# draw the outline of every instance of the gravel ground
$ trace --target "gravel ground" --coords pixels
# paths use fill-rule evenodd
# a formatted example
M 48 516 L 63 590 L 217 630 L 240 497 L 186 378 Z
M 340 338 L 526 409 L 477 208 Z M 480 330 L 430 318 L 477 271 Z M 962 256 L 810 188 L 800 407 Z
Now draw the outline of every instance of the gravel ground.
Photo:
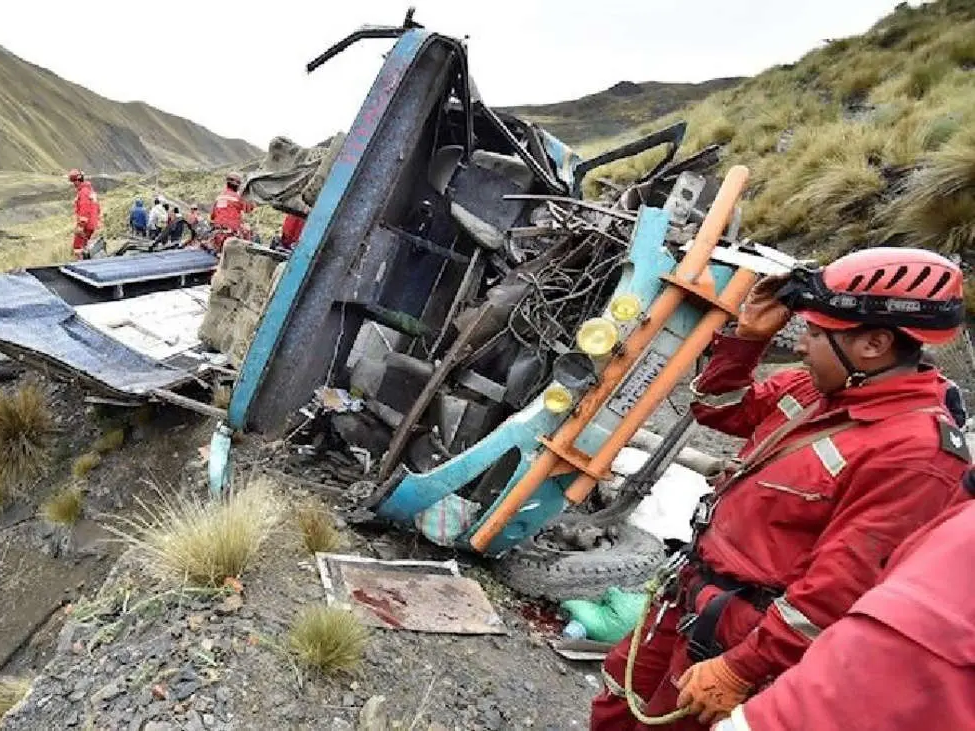
M 72 604 L 49 661 L 23 704 L 5 717 L 0 728 L 13 730 L 65 728 L 164 731 L 168 729 L 449 729 L 585 729 L 589 702 L 598 689 L 598 665 L 565 663 L 546 643 L 560 628 L 547 606 L 519 600 L 469 558 L 438 549 L 400 532 L 360 534 L 347 531 L 350 553 L 387 558 L 459 558 L 464 575 L 475 577 L 485 588 L 509 633 L 491 637 L 441 635 L 375 630 L 358 674 L 328 677 L 300 671 L 285 648 L 287 627 L 301 607 L 325 600 L 315 563 L 302 551 L 294 524 L 287 519 L 244 578 L 243 594 L 195 593 L 157 580 L 131 550 L 121 557 L 96 595 Z M 278 486 L 287 500 L 298 503 L 309 498 L 308 483 L 282 478 Z M 202 460 L 189 458 L 182 482 L 203 491 Z M 248 460 L 248 445 L 242 445 L 240 470 L 250 473 L 268 451 L 258 448 Z

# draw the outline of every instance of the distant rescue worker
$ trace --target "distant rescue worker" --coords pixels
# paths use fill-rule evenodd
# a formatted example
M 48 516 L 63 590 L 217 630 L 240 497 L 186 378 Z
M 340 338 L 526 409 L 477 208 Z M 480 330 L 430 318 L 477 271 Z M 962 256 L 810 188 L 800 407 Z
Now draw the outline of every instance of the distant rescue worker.
M 191 204 L 189 213 L 186 217 L 187 222 L 195 231 L 197 228 L 201 219 L 198 204 Z
M 129 220 L 129 227 L 131 232 L 136 235 L 143 237 L 147 236 L 148 224 L 148 212 L 144 206 L 142 199 L 137 199 L 133 207 L 130 211 Z
M 239 192 L 242 180 L 240 175 L 236 173 L 229 173 L 226 178 L 226 188 L 216 198 L 210 217 L 215 228 L 223 229 L 231 235 L 240 236 L 243 230 L 243 214 L 250 212 L 254 209 L 254 205 L 243 198 Z M 227 233 L 217 233 L 214 243 L 218 250 L 222 247 L 224 240 L 229 237 Z
M 74 204 L 75 222 L 75 228 L 72 246 L 74 257 L 81 258 L 85 247 L 100 224 L 100 206 L 95 192 L 90 182 L 86 181 L 83 171 L 74 168 L 68 172 L 69 181 L 73 184 L 76 190 L 76 196 Z
M 282 224 L 281 237 L 281 246 L 289 251 L 294 249 L 299 239 L 305 223 L 305 218 L 292 214 L 286 214 Z
M 803 656 L 802 661 L 715 727 L 719 731 L 845 731 L 849 729 L 972 729 L 975 712 L 975 573 L 964 568 L 975 551 L 975 504 L 971 501 L 947 511 L 910 537 L 893 554 L 880 584 L 863 595 L 845 616 L 822 633 Z
M 164 201 L 160 198 L 156 197 L 152 208 L 149 213 L 148 224 L 148 235 L 153 239 L 166 227 L 168 218 L 167 211 L 163 205 Z
M 959 484 L 970 461 L 966 441 L 945 406 L 945 387 L 937 370 L 921 366 L 921 344 L 942 345 L 956 337 L 963 321 L 963 274 L 956 264 L 930 251 L 906 248 L 876 248 L 848 254 L 822 269 L 797 269 L 787 278 L 766 278 L 752 289 L 740 313 L 734 335 L 716 333 L 710 363 L 692 383 L 694 415 L 699 423 L 748 440 L 733 465 L 713 482 L 715 490 L 703 498 L 695 514 L 695 537 L 661 614 L 652 607 L 645 636 L 637 646 L 633 679 L 634 702 L 641 716 L 659 717 L 682 707 L 690 714 L 666 727 L 682 731 L 705 729 L 796 663 L 816 637 L 845 614 L 875 582 L 892 553 L 910 533 L 968 497 Z M 604 664 L 605 690 L 592 702 L 592 731 L 644 729 L 625 700 L 625 671 L 631 642 L 628 637 L 611 651 Z M 808 326 L 796 349 L 807 368 L 780 371 L 762 382 L 752 376 L 770 339 L 796 311 Z
M 191 242 L 195 237 L 195 233 L 193 229 L 182 215 L 178 207 L 173 206 L 171 220 L 167 225 L 154 239 L 153 244 L 157 245 L 166 243 L 173 244 L 181 248 L 187 243 Z M 183 234 L 190 233 L 187 242 L 183 242 Z

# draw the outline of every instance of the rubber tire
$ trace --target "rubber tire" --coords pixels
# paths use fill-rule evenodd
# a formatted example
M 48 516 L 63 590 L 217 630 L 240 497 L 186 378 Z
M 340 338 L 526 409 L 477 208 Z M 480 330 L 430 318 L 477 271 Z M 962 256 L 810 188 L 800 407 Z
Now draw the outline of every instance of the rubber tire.
M 560 551 L 540 546 L 532 540 L 516 548 L 495 563 L 495 572 L 501 582 L 521 595 L 558 602 L 569 599 L 597 599 L 609 588 L 614 586 L 626 591 L 640 591 L 666 557 L 664 544 L 657 538 L 628 524 L 621 524 L 618 539 L 611 548 L 586 551 Z

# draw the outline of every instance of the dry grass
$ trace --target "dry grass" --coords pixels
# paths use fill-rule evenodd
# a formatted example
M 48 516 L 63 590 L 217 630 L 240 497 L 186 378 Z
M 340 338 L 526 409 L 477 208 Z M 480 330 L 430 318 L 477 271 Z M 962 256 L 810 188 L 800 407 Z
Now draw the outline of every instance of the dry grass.
M 229 407 L 232 395 L 232 388 L 228 386 L 218 386 L 213 389 L 211 400 L 212 405 L 218 408 L 225 409 Z
M 54 432 L 54 420 L 43 392 L 37 384 L 29 383 L 20 387 L 12 395 L 0 392 L 0 499 L 7 492 L 15 492 L 23 482 L 40 474 L 49 463 Z
M 947 252 L 961 252 L 975 248 L 975 136 L 966 136 L 932 155 L 927 163 L 907 182 L 903 194 L 894 199 L 881 210 L 881 218 L 886 223 L 885 232 L 888 239 L 902 238 Z
M 110 242 L 127 236 L 129 211 L 135 199 L 140 197 L 149 204 L 158 191 L 171 200 L 188 204 L 195 201 L 208 208 L 222 189 L 227 167 L 216 170 L 164 170 L 158 173 L 140 176 L 129 175 L 119 176 L 124 181 L 121 186 L 103 193 L 99 190 L 102 209 L 102 228 L 99 232 Z M 70 260 L 73 217 L 71 210 L 73 192 L 61 176 L 57 176 L 58 184 L 64 184 L 63 206 L 37 211 L 37 219 L 0 227 L 15 240 L 4 240 L 0 246 L 0 270 L 60 263 Z M 267 242 L 279 229 L 284 215 L 267 206 L 262 206 L 246 217 Z M 15 195 L 37 185 L 36 176 L 25 173 L 18 176 L 23 182 L 7 181 L 8 194 Z
M 724 142 L 722 167 L 745 163 L 753 173 L 743 221 L 748 235 L 773 242 L 790 239 L 806 253 L 843 250 L 850 245 L 876 245 L 895 238 L 906 244 L 920 244 L 972 257 L 972 202 L 960 188 L 939 208 L 925 190 L 941 191 L 949 180 L 969 181 L 958 158 L 970 154 L 975 142 L 970 133 L 975 124 L 975 4 L 971 0 L 941 0 L 915 8 L 900 7 L 863 36 L 836 40 L 811 52 L 794 64 L 772 68 L 735 88 L 717 93 L 683 111 L 639 125 L 630 135 L 588 146 L 588 155 L 684 118 L 689 132 L 679 154 L 685 157 L 712 143 Z M 656 160 L 648 155 L 613 163 L 593 173 L 625 184 L 645 174 Z M 909 186 L 898 185 L 905 168 L 923 167 Z M 783 149 L 777 144 L 787 131 L 792 142 Z
M 326 674 L 338 671 L 353 671 L 359 667 L 369 636 L 368 629 L 348 610 L 317 605 L 305 608 L 294 621 L 289 633 L 289 645 L 303 665 Z
M 114 428 L 103 433 L 92 445 L 92 450 L 100 454 L 106 454 L 114 451 L 118 449 L 124 444 L 125 438 L 125 432 L 123 428 Z
M 31 684 L 29 680 L 23 678 L 0 676 L 0 718 L 21 701 L 31 688 Z
M 47 499 L 41 506 L 41 515 L 48 523 L 69 526 L 74 525 L 80 518 L 83 512 L 84 496 L 80 488 L 73 486 L 64 488 Z
M 332 514 L 323 506 L 319 504 L 313 504 L 302 507 L 298 510 L 296 518 L 301 534 L 303 545 L 308 552 L 314 554 L 320 552 L 326 553 L 335 551 L 343 545 L 343 538 L 341 532 L 337 529 Z
M 102 463 L 102 456 L 97 452 L 94 451 L 85 453 L 76 458 L 72 464 L 72 476 L 77 480 L 85 480 L 91 472 Z
M 244 489 L 220 500 L 204 500 L 192 495 L 168 495 L 159 490 L 157 500 L 152 506 L 140 502 L 143 515 L 130 519 L 121 519 L 113 531 L 142 553 L 152 568 L 162 577 L 204 586 L 220 586 L 226 577 L 239 577 L 254 560 L 258 552 L 279 521 L 282 507 L 268 480 L 260 478 L 250 482 Z

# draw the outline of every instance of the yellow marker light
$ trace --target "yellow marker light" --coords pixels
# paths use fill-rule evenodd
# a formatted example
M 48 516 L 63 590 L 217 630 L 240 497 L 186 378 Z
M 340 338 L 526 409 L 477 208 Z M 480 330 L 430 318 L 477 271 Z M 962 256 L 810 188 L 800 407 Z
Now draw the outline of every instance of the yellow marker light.
M 627 322 L 637 318 L 641 311 L 641 304 L 639 299 L 636 295 L 629 293 L 624 293 L 613 298 L 609 307 L 612 317 L 619 322 Z
M 614 323 L 605 318 L 597 317 L 589 320 L 582 324 L 577 334 L 577 343 L 580 349 L 589 356 L 596 357 L 604 356 L 611 352 L 618 340 L 619 333 Z
M 573 404 L 573 397 L 570 391 L 565 387 L 558 383 L 554 383 L 546 389 L 543 395 L 543 403 L 546 409 L 554 413 L 563 413 L 569 410 Z

